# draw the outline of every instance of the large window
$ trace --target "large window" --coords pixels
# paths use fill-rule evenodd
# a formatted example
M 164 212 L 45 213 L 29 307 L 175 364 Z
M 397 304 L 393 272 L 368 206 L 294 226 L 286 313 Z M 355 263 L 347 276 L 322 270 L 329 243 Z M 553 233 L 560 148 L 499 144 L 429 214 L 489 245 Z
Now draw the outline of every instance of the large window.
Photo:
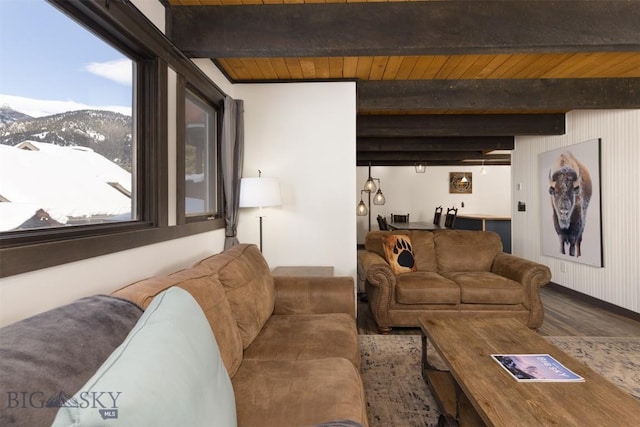
M 225 227 L 219 211 L 221 205 L 217 143 L 223 94 L 193 63 L 178 53 L 167 39 L 129 2 L 112 1 L 58 0 L 38 1 L 0 0 L 0 75 L 0 223 L 0 277 L 16 274 Z M 186 143 L 176 159 L 184 185 L 178 185 L 178 204 L 183 207 L 176 224 L 169 224 L 168 145 L 168 110 L 181 112 L 175 120 L 185 132 L 179 132 L 178 140 Z M 188 101 L 201 116 L 187 128 L 185 96 L 169 100 L 168 68 L 176 72 L 180 81 L 190 83 Z M 176 102 L 176 108 L 169 109 L 169 102 Z
M 0 232 L 139 220 L 139 201 L 136 176 L 141 170 L 136 164 L 136 135 L 133 106 L 138 105 L 133 88 L 138 80 L 135 55 L 125 53 L 81 26 L 45 1 L 8 1 L 0 2 L 2 13 L 0 64 L 0 103 L 1 107 L 0 140 Z M 47 25 L 30 25 L 26 32 L 24 22 L 38 22 Z

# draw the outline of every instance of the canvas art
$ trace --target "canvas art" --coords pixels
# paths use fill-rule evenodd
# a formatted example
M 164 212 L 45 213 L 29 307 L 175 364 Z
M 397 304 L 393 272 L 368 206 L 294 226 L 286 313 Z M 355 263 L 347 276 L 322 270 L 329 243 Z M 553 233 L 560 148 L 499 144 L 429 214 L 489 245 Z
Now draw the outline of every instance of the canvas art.
M 539 154 L 539 175 L 541 192 L 542 244 L 542 254 L 602 268 L 602 251 L 600 187 L 600 138 Z

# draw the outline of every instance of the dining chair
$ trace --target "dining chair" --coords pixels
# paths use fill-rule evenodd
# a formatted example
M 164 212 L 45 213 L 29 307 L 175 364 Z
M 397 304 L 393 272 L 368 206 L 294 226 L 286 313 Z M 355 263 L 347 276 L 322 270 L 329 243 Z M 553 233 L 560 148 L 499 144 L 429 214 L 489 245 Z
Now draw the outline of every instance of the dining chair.
M 435 208 L 434 218 L 433 220 L 433 224 L 440 225 L 441 217 L 442 216 L 443 208 L 442 206 L 439 206 Z
M 457 214 L 457 208 L 453 207 L 454 208 L 448 208 L 447 211 L 445 219 L 445 224 L 444 224 L 446 228 L 454 228 L 454 225 Z
M 397 215 L 391 214 L 392 222 L 409 222 L 409 214 L 403 215 Z
M 388 230 L 388 224 L 386 218 L 385 218 L 378 214 L 377 219 L 379 227 L 379 230 Z

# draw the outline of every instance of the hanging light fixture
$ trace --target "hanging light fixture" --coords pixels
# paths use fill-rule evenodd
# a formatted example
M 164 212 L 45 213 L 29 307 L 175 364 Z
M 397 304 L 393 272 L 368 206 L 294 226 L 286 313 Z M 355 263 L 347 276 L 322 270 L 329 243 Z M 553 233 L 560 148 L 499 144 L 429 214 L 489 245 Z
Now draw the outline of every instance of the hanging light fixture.
M 369 176 L 364 186 L 364 191 L 371 193 L 371 192 L 375 192 L 377 188 L 375 183 L 374 178 L 372 178 L 369 174 Z
M 481 175 L 486 175 L 487 173 L 487 171 L 484 165 L 484 160 L 482 160 L 482 166 L 480 172 Z
M 357 206 L 357 215 L 360 216 L 365 216 L 367 215 L 369 210 L 368 209 L 362 198 L 362 193 L 367 191 L 363 190 L 361 190 L 361 199 L 358 205 Z
M 425 173 L 426 169 L 426 165 L 421 163 L 419 163 L 415 165 L 415 172 L 418 173 Z
M 373 179 L 378 181 L 378 188 L 376 193 L 373 199 L 373 203 L 376 205 L 384 205 L 386 201 L 385 197 L 381 191 L 380 179 Z

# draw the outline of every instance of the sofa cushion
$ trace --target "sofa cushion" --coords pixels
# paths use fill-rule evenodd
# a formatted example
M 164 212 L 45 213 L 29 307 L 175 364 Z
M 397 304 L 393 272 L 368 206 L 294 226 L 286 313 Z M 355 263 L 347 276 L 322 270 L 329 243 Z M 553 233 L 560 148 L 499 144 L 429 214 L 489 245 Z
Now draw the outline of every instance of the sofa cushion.
M 423 272 L 419 271 L 414 273 L 398 276 L 396 286 L 396 301 L 400 304 L 458 304 L 460 301 L 460 287 L 454 282 L 434 272 Z
M 273 315 L 267 322 L 260 333 L 246 350 L 244 355 L 244 359 L 283 360 L 296 360 L 317 359 L 335 357 L 342 357 L 351 361 L 356 367 L 360 366 L 361 359 L 356 326 L 353 317 L 345 313 L 329 313 L 322 314 Z
M 162 276 L 146 279 L 127 286 L 113 293 L 113 295 L 133 301 L 145 309 L 158 294 L 173 286 L 177 286 L 189 292 L 196 300 L 203 311 L 215 336 L 226 367 L 229 375 L 233 376 L 242 361 L 243 345 L 239 330 L 224 290 L 219 280 L 217 273 L 203 267 L 198 268 L 194 267 L 176 272 L 167 276 Z
M 244 348 L 248 347 L 258 334 L 274 311 L 275 293 L 274 282 L 268 264 L 257 247 L 252 244 L 240 244 L 232 247 L 219 254 L 207 258 L 199 262 L 198 264 L 218 273 L 220 280 L 223 285 L 235 319 L 238 325 Z
M 410 236 L 411 232 L 407 231 L 397 230 L 399 231 L 372 231 L 368 232 L 365 238 L 365 249 L 368 251 L 373 252 L 385 258 L 384 244 L 382 240 L 384 236 L 392 234 L 401 235 L 405 235 Z
M 47 407 L 47 400 L 57 397 L 60 393 L 70 396 L 77 392 L 117 347 L 121 344 L 143 313 L 141 308 L 129 301 L 104 295 L 96 295 L 83 298 L 68 304 L 3 327 L 0 332 L 0 426 L 7 427 L 50 425 L 56 415 L 58 407 Z M 27 400 L 21 400 L 24 392 Z
M 151 425 L 155 426 L 202 425 L 226 427 L 236 425 L 235 399 L 230 379 L 222 361 L 214 336 L 205 315 L 189 292 L 173 286 L 156 297 L 124 341 L 73 398 L 80 406 L 65 406 L 60 409 L 53 426 L 88 426 L 111 425 L 116 417 L 118 426 L 134 426 Z M 100 403 L 88 399 L 94 393 L 100 395 Z M 87 401 L 93 403 L 86 405 L 82 404 Z
M 435 233 L 434 234 L 438 272 L 480 271 L 490 271 L 495 256 L 502 251 L 502 243 L 498 234 L 494 232 L 486 231 L 452 230 L 442 230 Z
M 232 381 L 236 397 L 238 425 L 243 426 L 278 427 L 292 427 L 309 426 L 334 420 L 351 420 L 366 425 L 366 405 L 362 382 L 357 368 L 348 360 L 340 358 L 309 360 L 245 360 Z
M 459 285 L 461 294 L 461 302 L 469 304 L 522 304 L 525 300 L 524 287 L 519 283 L 504 277 L 488 272 L 459 272 L 455 273 L 443 273 L 444 276 L 454 281 Z
M 416 265 L 418 271 L 436 272 L 437 268 L 434 238 L 434 233 L 430 231 L 415 230 L 411 232 L 411 239 Z
M 416 271 L 416 267 L 415 260 L 411 243 L 411 239 L 409 235 L 393 234 L 383 235 L 382 238 L 383 247 L 385 254 L 385 258 L 392 270 L 396 275 Z

